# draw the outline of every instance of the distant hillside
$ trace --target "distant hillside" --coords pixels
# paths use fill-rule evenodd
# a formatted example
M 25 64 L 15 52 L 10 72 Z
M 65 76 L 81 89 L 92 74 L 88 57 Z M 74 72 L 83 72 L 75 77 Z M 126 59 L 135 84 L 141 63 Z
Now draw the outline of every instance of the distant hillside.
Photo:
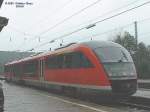
M 30 56 L 31 55 L 35 53 L 31 52 L 16 52 L 4 51 L 0 51 L 0 73 L 2 73 L 4 68 L 3 67 L 5 63 L 15 60 Z

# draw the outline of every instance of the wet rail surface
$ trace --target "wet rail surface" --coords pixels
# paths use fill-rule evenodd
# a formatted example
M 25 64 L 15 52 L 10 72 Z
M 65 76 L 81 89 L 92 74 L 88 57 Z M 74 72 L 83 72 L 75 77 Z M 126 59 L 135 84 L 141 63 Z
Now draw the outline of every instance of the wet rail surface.
M 92 103 L 86 102 L 79 100 L 68 98 L 69 97 L 60 96 L 43 91 L 27 87 L 15 85 L 11 83 L 4 83 L 3 81 L 3 89 L 5 97 L 4 112 L 146 112 L 148 111 L 132 109 L 121 107 L 104 106 Z

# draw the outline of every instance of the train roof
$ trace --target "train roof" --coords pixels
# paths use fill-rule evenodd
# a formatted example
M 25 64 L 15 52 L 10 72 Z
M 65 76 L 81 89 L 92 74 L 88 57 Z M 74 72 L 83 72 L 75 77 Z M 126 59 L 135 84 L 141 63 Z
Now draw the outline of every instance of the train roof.
M 112 47 L 120 47 L 122 46 L 118 44 L 110 41 L 87 41 L 89 42 L 84 42 L 78 43 L 70 44 L 70 46 L 66 45 L 68 46 L 64 47 L 58 49 L 54 51 L 50 51 L 43 53 L 38 54 L 36 55 L 32 55 L 28 57 L 18 60 L 13 61 L 6 64 L 4 65 L 8 65 L 15 64 L 20 62 L 24 62 L 24 61 L 37 59 L 44 56 L 48 56 L 48 55 L 57 53 L 62 52 L 76 48 L 77 48 L 82 45 L 87 46 L 92 49 L 94 49 L 100 47 L 109 47 L 107 46 Z
M 80 43 L 87 46 L 91 48 L 92 49 L 94 49 L 100 47 L 121 47 L 121 45 L 110 41 L 90 41 L 86 42 Z

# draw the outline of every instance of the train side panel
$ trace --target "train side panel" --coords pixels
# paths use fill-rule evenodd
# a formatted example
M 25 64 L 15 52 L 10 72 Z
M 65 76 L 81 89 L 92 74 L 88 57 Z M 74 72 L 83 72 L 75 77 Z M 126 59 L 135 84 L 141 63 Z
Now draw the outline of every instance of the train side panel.
M 76 49 L 76 51 L 80 50 L 91 62 L 93 65 L 93 67 L 85 68 L 73 68 L 53 69 L 49 69 L 46 65 L 45 72 L 45 80 L 48 81 L 53 82 L 57 82 L 69 84 L 77 84 L 82 85 L 105 86 L 110 86 L 109 80 L 108 79 L 102 66 L 99 64 L 95 55 L 90 49 L 83 46 L 82 48 Z

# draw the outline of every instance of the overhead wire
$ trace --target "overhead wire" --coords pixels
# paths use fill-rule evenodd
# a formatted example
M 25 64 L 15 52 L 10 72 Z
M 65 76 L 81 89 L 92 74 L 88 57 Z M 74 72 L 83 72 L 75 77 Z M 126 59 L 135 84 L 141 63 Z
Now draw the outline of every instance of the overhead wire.
M 95 39 L 97 36 L 99 36 L 110 33 L 110 32 L 113 32 L 114 30 L 117 30 L 117 29 L 123 29 L 135 24 L 133 23 L 122 26 L 121 27 L 119 27 L 106 31 L 100 33 L 93 34 L 91 36 L 83 36 L 83 38 L 82 39 L 80 39 L 80 41 L 84 41 L 84 40 L 91 39 L 92 40 Z M 150 32 L 140 33 L 140 34 L 138 34 L 139 37 L 143 36 L 142 37 L 148 36 L 147 35 L 150 35 Z M 141 21 L 141 20 L 140 20 Z M 92 38 L 92 39 L 91 38 Z
M 129 7 L 129 6 L 134 4 L 142 0 L 137 0 L 133 1 L 118 8 L 116 8 L 113 10 L 107 12 L 95 18 L 80 24 L 74 27 L 78 27 L 85 24 L 96 20 L 107 15 L 117 11 L 124 8 Z
M 96 24 L 110 19 L 125 13 L 140 7 L 149 3 L 150 3 L 150 1 L 149 1 L 147 2 L 146 2 L 142 4 L 135 7 L 129 9 L 121 12 L 114 15 L 101 20 L 91 24 Z M 85 28 L 86 27 L 82 28 L 78 29 L 80 30 L 81 29 L 81 30 Z M 134 0 L 134 2 L 135 2 L 135 1 Z M 71 32 L 71 34 L 72 34 L 72 33 Z
M 35 35 L 28 33 L 25 31 L 21 31 L 21 30 L 9 25 L 6 27 L 18 33 L 22 34 L 26 36 L 37 37 L 37 35 Z M 54 13 L 56 13 L 56 12 L 61 10 L 67 6 L 68 4 L 72 2 L 72 0 L 68 0 L 68 1 L 64 3 L 64 4 L 54 11 L 53 12 L 51 15 Z M 42 19 L 39 21 L 35 23 L 28 27 L 28 29 L 32 30 L 29 28 L 34 26 L 35 28 L 35 25 L 39 24 L 38 25 L 43 21 L 46 20 L 49 16 L 48 16 L 44 18 L 44 20 Z
M 88 21 L 85 23 L 89 22 L 88 23 L 97 19 L 104 16 L 119 10 L 134 4 L 140 1 L 141 0 L 136 0 L 132 2 L 124 5 L 123 6 L 110 11 L 99 16 L 94 19 Z M 75 27 L 78 27 L 84 24 L 82 23 L 77 26 Z M 35 37 L 33 40 L 37 38 L 39 37 Z M 47 30 L 46 32 L 48 32 Z M 43 33 L 44 33 L 44 32 L 43 31 Z M 41 38 L 42 38 L 42 37 L 41 36 Z M 43 38 L 44 38 L 44 37 L 43 36 Z
M 28 26 L 28 30 L 29 28 L 34 26 L 35 28 L 35 25 L 38 25 L 46 21 L 47 19 L 48 18 L 53 16 L 51 15 L 58 13 L 58 11 L 62 11 L 65 7 L 69 5 L 73 0 L 69 0 L 63 4 L 56 9 L 50 14 L 37 22 L 33 24 L 29 27 Z
M 133 10 L 148 4 L 150 3 L 150 1 L 146 1 L 148 2 L 145 2 L 141 4 L 134 7 L 128 9 L 120 12 L 109 17 L 103 19 L 95 22 L 91 24 L 97 24 L 105 21 L 113 18 L 123 14 L 127 12 L 129 12 Z M 87 28 L 87 26 L 83 27 L 72 32 L 64 35 L 65 36 L 60 36 L 54 39 L 53 38 L 52 40 L 48 42 L 46 42 L 37 46 L 35 46 L 35 48 L 40 47 L 49 43 L 51 43 L 51 41 L 53 40 L 53 41 L 59 39 L 63 38 L 67 36 L 72 35 L 72 34 L 80 31 Z M 34 49 L 33 47 L 32 49 Z M 89 25 L 88 24 L 88 26 L 89 26 Z M 28 50 L 27 49 L 27 51 L 28 51 Z
M 150 16 L 149 18 L 146 18 L 142 20 L 138 21 L 138 23 L 142 23 L 146 21 L 149 21 L 150 20 Z
M 101 36 L 102 35 L 107 34 L 114 31 L 118 29 L 123 29 L 128 27 L 132 25 L 133 25 L 133 23 L 129 23 L 131 24 L 127 24 L 116 28 L 111 29 L 107 31 L 102 32 L 90 35 L 89 37 L 89 35 L 87 36 L 83 35 L 82 37 L 84 37 L 79 40 L 80 42 L 84 40 L 91 39 L 89 40 L 94 40 L 97 36 Z
M 150 35 L 150 32 L 144 32 L 146 33 L 141 33 L 137 36 L 141 36 Z
M 35 35 L 28 33 L 22 31 L 12 26 L 8 25 L 7 28 L 12 30 L 18 33 L 22 34 L 26 36 L 31 36 L 31 37 L 35 36 Z
M 31 51 L 35 49 L 36 48 L 43 46 L 46 44 L 55 42 L 55 40 L 68 36 L 78 32 L 84 29 L 85 28 L 81 28 L 79 29 L 78 29 L 69 33 L 65 34 L 61 36 L 51 40 L 51 41 L 43 43 L 34 47 L 34 48 L 28 50 L 26 51 Z
M 46 32 L 50 31 L 60 25 L 71 19 L 75 16 L 81 13 L 87 9 L 93 6 L 101 1 L 102 0 L 98 0 L 96 1 L 91 4 L 87 6 L 72 14 L 71 16 L 67 17 L 61 21 L 57 23 L 51 27 L 47 29 L 39 34 L 41 36 L 43 34 L 48 33 Z
M 136 0 L 132 2 L 131 2 L 120 7 L 105 13 L 91 20 L 87 21 L 85 22 L 87 23 L 88 22 L 88 23 L 97 19 L 104 16 L 119 10 L 134 4 L 140 1 L 141 0 Z M 19 30 L 15 29 L 14 30 L 20 33 L 24 34 L 28 36 L 34 36 L 34 38 L 45 38 L 43 37 L 29 34 Z M 73 1 L 71 0 L 69 0 L 69 1 L 63 4 L 61 8 L 57 9 L 57 11 L 63 8 L 69 4 L 69 3 Z M 75 27 L 78 27 L 84 24 L 86 23 L 81 23 L 82 24 L 80 24 L 77 26 Z M 37 24 L 43 21 L 41 20 L 37 23 L 35 24 Z M 31 25 L 35 27 L 33 24 Z M 55 10 L 54 12 L 56 12 Z M 47 18 L 46 17 L 46 19 L 47 19 Z M 29 29 L 29 28 L 28 27 L 28 29 Z
M 38 38 L 40 41 L 39 37 L 40 39 L 41 35 L 51 30 L 61 24 L 69 20 L 75 16 L 81 13 L 87 9 L 93 6 L 101 1 L 102 0 L 98 0 L 94 2 L 87 6 L 76 12 L 70 16 L 64 19 L 60 22 L 59 22 L 53 26 L 46 30 L 42 32 L 38 35 L 34 36 L 35 37 L 31 39 L 33 40 Z M 77 31 L 75 31 L 71 32 L 72 33 Z M 71 2 L 72 0 L 69 1 Z M 69 3 L 69 2 L 68 1 L 68 3 Z M 67 35 L 68 35 L 68 34 L 67 33 Z M 69 34 L 70 34 L 70 33 L 69 33 Z
M 140 37 L 140 41 L 141 40 L 144 38 L 150 38 L 150 32 L 146 32 L 144 33 L 140 33 L 138 36 L 139 39 Z M 139 43 L 142 42 L 142 41 L 139 42 Z
M 124 5 L 120 7 L 105 13 L 99 16 L 94 19 L 87 21 L 86 23 L 89 22 L 93 21 L 103 16 L 105 16 L 106 15 L 114 12 L 134 4 L 140 1 L 140 0 L 135 0 L 135 1 L 129 3 Z M 35 35 L 27 34 L 28 33 L 22 32 L 22 31 L 18 31 L 19 33 L 22 33 L 28 35 L 28 36 L 34 36 L 34 38 L 40 38 L 40 39 L 45 37 L 41 37 L 41 36 L 35 36 Z M 72 0 L 69 0 L 69 1 L 62 5 L 62 7 L 58 9 L 61 9 L 68 5 Z M 78 27 L 81 26 L 83 23 L 80 24 L 78 26 L 75 27 Z M 40 23 L 40 21 L 38 23 Z M 34 26 L 33 24 L 32 26 Z M 17 31 L 17 29 L 16 30 Z M 42 21 L 42 20 L 41 20 Z
M 95 24 L 105 21 L 118 16 L 130 11 L 131 11 L 138 8 L 148 4 L 150 3 L 150 1 L 149 1 L 147 2 L 146 2 L 134 7 L 121 12 L 113 15 L 104 19 L 98 21 L 93 24 Z
M 111 29 L 107 31 L 102 32 L 94 34 L 91 35 L 93 36 L 85 36 L 85 38 L 89 38 L 94 37 L 92 38 L 102 35 L 107 34 L 114 31 L 114 30 L 127 28 L 128 27 L 132 25 L 133 25 L 133 23 L 129 23 L 131 24 L 127 24 L 116 28 Z

